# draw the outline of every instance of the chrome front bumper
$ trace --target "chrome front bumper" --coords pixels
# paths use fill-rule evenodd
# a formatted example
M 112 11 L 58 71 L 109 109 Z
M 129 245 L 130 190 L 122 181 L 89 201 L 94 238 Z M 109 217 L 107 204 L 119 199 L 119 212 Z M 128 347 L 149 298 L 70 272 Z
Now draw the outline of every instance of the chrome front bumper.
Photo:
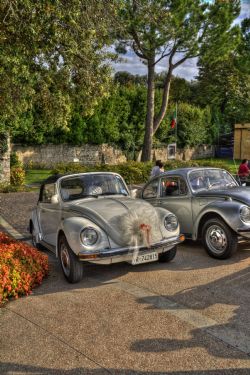
M 154 244 L 150 247 L 141 246 L 139 247 L 128 247 L 108 249 L 103 249 L 96 251 L 81 251 L 78 255 L 79 260 L 93 263 L 104 264 L 108 264 L 122 262 L 129 262 L 132 260 L 133 256 L 137 251 L 139 255 L 155 252 L 159 254 L 171 250 L 175 246 L 183 242 L 185 238 L 184 235 L 177 236 L 166 239 Z
M 247 228 L 245 227 L 241 228 L 237 228 L 237 233 L 241 236 L 247 239 L 250 239 L 250 227 Z

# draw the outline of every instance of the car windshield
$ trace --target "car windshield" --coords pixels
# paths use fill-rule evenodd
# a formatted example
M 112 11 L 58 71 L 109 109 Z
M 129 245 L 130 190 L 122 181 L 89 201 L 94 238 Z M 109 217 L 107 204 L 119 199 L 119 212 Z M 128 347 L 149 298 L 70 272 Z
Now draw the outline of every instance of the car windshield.
M 203 169 L 199 170 L 196 170 L 189 173 L 188 177 L 192 190 L 196 191 L 203 190 L 218 189 L 222 189 L 237 186 L 238 184 L 234 179 L 227 171 L 220 169 Z
M 127 189 L 123 181 L 120 176 L 112 174 L 103 174 L 87 174 L 72 176 L 61 180 L 60 188 L 60 192 L 61 196 L 64 201 L 68 201 L 78 199 L 89 197 L 96 197 L 103 195 L 118 195 L 116 194 L 128 195 Z

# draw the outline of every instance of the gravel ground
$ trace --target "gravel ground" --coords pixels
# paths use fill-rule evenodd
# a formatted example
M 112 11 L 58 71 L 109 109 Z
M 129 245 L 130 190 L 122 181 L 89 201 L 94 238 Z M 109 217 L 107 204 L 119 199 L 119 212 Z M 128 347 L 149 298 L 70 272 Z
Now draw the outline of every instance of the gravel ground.
M 32 208 L 35 206 L 38 199 L 38 192 L 19 192 L 17 193 L 0 193 L 0 216 L 1 216 L 18 231 L 23 234 L 29 236 L 28 227 L 28 223 L 27 218 L 30 218 Z

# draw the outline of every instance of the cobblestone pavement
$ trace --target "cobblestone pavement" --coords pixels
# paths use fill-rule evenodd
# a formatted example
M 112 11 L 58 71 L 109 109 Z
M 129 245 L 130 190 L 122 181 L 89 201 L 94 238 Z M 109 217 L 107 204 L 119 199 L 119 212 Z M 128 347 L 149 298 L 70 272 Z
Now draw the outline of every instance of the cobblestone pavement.
M 20 192 L 16 193 L 0 193 L 0 216 L 1 216 L 18 231 L 26 236 L 29 236 L 28 227 L 28 222 L 31 212 L 32 208 L 35 206 L 38 199 L 38 192 Z

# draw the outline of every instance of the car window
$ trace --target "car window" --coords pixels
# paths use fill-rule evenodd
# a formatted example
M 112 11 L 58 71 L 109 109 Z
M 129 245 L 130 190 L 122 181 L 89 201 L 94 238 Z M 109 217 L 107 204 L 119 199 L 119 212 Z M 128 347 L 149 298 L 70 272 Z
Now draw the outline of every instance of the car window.
M 189 176 L 189 180 L 191 184 L 192 189 L 196 191 L 196 190 L 200 190 L 206 188 L 206 181 L 204 175 L 204 170 L 196 170 L 198 171 L 191 172 Z
M 147 185 L 143 192 L 143 198 L 153 198 L 157 197 L 158 187 L 159 180 L 157 179 L 155 179 Z
M 84 190 L 84 186 L 79 178 L 70 178 L 72 179 L 67 179 L 62 181 L 60 190 L 63 200 L 68 200 L 71 196 L 71 199 L 79 197 L 77 198 L 79 198 L 82 193 L 83 195 Z
M 117 195 L 121 194 L 124 195 L 128 195 L 127 189 L 122 180 L 120 176 L 112 174 L 103 174 L 91 174 L 79 175 L 76 177 L 72 177 L 66 178 L 61 181 L 60 188 L 60 192 L 63 200 L 65 201 L 84 198 L 84 197 L 106 195 Z
M 54 194 L 55 196 L 55 184 L 48 184 L 44 185 L 41 197 L 41 202 L 46 203 L 51 203 L 51 198 Z
M 195 191 L 207 189 L 219 189 L 232 187 L 237 186 L 236 182 L 235 181 L 231 175 L 226 171 L 221 169 L 206 169 L 202 170 L 195 170 L 191 172 L 190 173 L 188 177 L 193 191 Z
M 163 177 L 161 180 L 161 197 L 168 196 L 175 196 L 186 195 L 188 191 L 186 183 L 183 178 L 167 176 L 168 177 Z

